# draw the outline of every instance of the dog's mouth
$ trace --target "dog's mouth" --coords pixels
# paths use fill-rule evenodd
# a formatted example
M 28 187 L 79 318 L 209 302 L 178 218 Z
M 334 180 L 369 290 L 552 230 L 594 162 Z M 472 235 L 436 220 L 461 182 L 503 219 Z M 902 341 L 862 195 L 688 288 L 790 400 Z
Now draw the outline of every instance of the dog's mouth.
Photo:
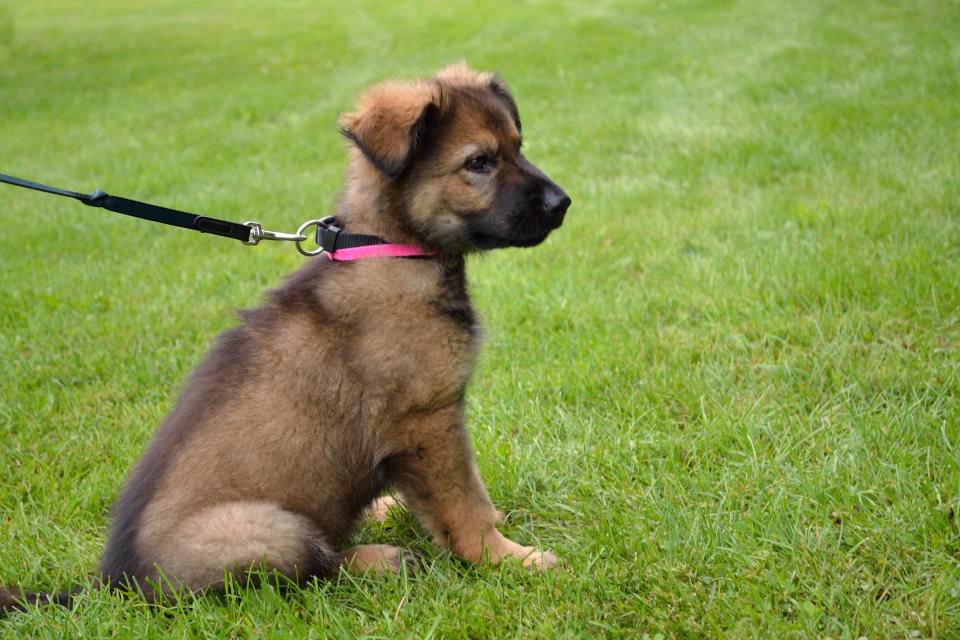
M 506 233 L 500 233 L 499 230 L 476 228 L 471 229 L 468 236 L 469 241 L 477 250 L 487 250 L 510 247 L 516 247 L 523 248 L 536 246 L 543 242 L 553 230 L 562 225 L 564 215 L 562 214 L 550 220 L 533 228 L 528 225 L 524 225 L 520 228 L 511 230 Z
M 478 250 L 489 250 L 513 246 L 513 243 L 507 238 L 497 235 L 479 232 L 470 232 L 468 239 L 471 245 Z

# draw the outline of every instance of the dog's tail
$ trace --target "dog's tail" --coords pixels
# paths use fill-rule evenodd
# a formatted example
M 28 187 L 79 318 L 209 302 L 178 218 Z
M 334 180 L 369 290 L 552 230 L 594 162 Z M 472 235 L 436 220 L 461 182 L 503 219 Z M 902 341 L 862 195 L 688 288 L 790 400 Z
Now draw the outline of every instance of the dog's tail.
M 53 605 L 69 607 L 76 596 L 88 590 L 84 587 L 78 587 L 71 590 L 52 594 L 40 593 L 9 587 L 0 587 L 0 618 L 13 611 L 25 611 L 28 607 L 37 606 L 43 607 Z

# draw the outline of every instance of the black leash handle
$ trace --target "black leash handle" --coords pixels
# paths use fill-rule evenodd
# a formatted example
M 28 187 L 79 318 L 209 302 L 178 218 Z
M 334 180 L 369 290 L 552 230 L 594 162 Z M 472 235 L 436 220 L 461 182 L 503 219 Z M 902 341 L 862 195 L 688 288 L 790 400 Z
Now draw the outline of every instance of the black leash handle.
M 89 206 L 102 208 L 119 213 L 139 218 L 234 239 L 250 244 L 256 244 L 260 239 L 251 237 L 253 226 L 190 213 L 107 194 L 101 190 L 86 194 L 65 190 L 7 175 L 0 173 L 0 182 L 75 199 Z

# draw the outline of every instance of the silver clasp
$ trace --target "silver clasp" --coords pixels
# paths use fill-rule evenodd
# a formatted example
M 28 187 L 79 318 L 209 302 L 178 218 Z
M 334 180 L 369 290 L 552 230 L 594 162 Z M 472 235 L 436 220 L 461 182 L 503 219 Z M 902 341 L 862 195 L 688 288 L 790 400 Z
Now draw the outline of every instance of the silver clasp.
M 299 243 L 305 241 L 308 237 L 301 235 L 298 230 L 298 234 L 291 234 L 271 231 L 264 229 L 260 223 L 253 221 L 248 221 L 243 224 L 251 228 L 249 240 L 242 242 L 249 246 L 256 246 L 261 240 L 282 241 L 290 241 Z
M 338 228 L 330 226 L 331 215 L 322 219 L 316 219 L 305 222 L 299 227 L 296 234 L 283 233 L 265 230 L 259 222 L 251 221 L 243 223 L 251 229 L 249 240 L 242 242 L 249 246 L 256 246 L 261 240 L 282 241 L 288 241 L 295 242 L 298 251 L 303 255 L 308 257 L 317 255 L 325 251 L 333 251 L 320 246 L 313 250 L 307 250 L 301 245 L 310 238 L 305 233 L 312 225 L 325 230 L 329 227 L 332 230 L 339 232 Z

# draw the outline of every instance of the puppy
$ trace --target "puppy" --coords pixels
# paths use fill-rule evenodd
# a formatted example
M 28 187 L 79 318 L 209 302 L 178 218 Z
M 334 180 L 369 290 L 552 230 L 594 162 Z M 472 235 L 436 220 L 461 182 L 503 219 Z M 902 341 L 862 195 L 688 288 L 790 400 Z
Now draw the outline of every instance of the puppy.
M 333 575 L 341 565 L 351 570 L 397 571 L 407 556 L 403 549 L 384 545 L 363 545 L 337 550 L 367 508 L 388 488 L 397 494 L 441 546 L 472 562 L 516 561 L 527 567 L 546 570 L 558 564 L 554 554 L 513 542 L 497 531 L 497 513 L 477 472 L 464 423 L 464 395 L 478 349 L 480 332 L 467 292 L 464 254 L 503 247 L 536 245 L 560 225 L 571 202 L 563 190 L 522 156 L 519 111 L 506 87 L 494 74 L 473 72 L 462 64 L 446 68 L 430 79 L 378 84 L 360 98 L 357 110 L 339 119 L 352 155 L 334 223 L 345 234 L 378 237 L 391 246 L 414 247 L 402 256 L 385 251 L 350 260 L 313 257 L 259 308 L 242 312 L 243 324 L 226 332 L 195 373 L 178 403 L 131 474 L 114 507 L 111 533 L 100 562 L 98 586 L 135 587 L 151 599 L 174 590 L 200 591 L 224 586 L 227 578 L 261 571 L 278 572 L 296 582 Z M 0 608 L 7 611 L 30 603 L 67 602 L 70 593 L 49 596 L 0 588 Z

